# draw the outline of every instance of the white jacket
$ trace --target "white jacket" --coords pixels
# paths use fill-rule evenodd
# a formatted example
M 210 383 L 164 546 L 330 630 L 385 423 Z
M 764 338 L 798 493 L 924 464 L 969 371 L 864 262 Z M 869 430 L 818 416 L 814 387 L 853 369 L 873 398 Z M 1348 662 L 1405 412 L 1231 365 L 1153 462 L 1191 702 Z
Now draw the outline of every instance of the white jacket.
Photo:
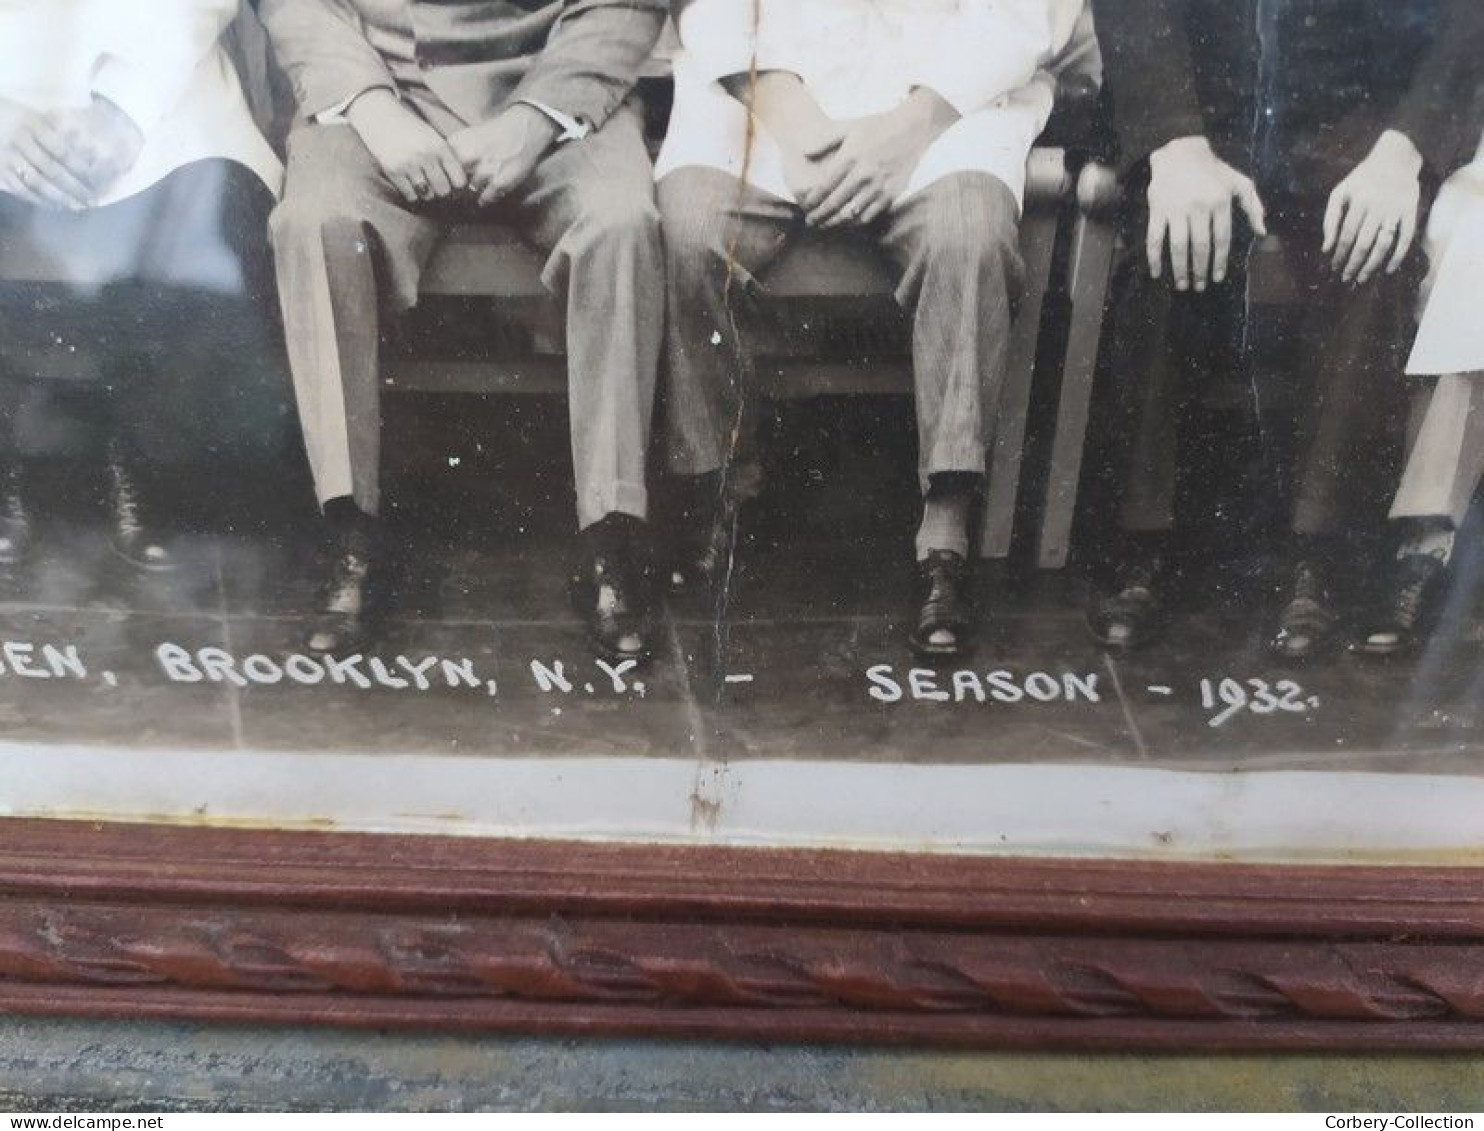
M 793 199 L 784 178 L 781 152 L 759 122 L 755 127 L 752 154 L 746 154 L 749 131 L 745 107 L 725 92 L 718 80 L 751 71 L 784 70 L 798 74 L 827 115 L 841 121 L 890 110 L 918 86 L 930 87 L 962 115 L 924 154 L 903 195 L 910 195 L 948 174 L 979 170 L 1000 178 L 1020 199 L 1024 189 L 1026 159 L 1051 114 L 1057 73 L 1069 66 L 1101 73 L 1090 12 L 1083 0 L 693 0 L 679 16 L 681 51 L 675 61 L 675 108 L 657 166 L 658 177 L 680 167 L 698 165 L 723 169 L 782 199 Z
M 1477 157 L 1446 180 L 1432 210 L 1425 245 L 1431 264 L 1419 333 L 1406 369 L 1411 375 L 1435 375 L 1484 373 L 1484 322 L 1479 315 L 1479 297 L 1484 291 L 1484 144 Z
M 254 171 L 275 193 L 280 186 L 281 166 L 254 123 L 235 70 L 220 38 L 238 13 L 238 0 L 0 0 L 0 96 L 40 111 L 86 106 L 96 93 L 114 102 L 135 121 L 146 138 L 137 163 L 103 194 L 98 204 L 112 203 L 142 191 L 183 165 L 209 158 L 233 159 Z

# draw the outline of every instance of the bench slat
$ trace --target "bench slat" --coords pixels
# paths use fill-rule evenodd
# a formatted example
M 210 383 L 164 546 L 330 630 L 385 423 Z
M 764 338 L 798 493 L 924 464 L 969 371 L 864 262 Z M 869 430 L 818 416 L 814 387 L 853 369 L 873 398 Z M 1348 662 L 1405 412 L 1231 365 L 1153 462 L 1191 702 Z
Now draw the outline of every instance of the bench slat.
M 566 392 L 565 359 L 558 357 L 538 356 L 517 360 L 466 361 L 456 360 L 389 359 L 385 366 L 385 385 L 390 389 L 425 393 L 526 394 L 560 395 Z M 895 364 L 801 361 L 786 359 L 762 359 L 756 368 L 760 394 L 785 400 L 834 395 L 899 395 L 911 392 L 910 370 L 904 361 Z

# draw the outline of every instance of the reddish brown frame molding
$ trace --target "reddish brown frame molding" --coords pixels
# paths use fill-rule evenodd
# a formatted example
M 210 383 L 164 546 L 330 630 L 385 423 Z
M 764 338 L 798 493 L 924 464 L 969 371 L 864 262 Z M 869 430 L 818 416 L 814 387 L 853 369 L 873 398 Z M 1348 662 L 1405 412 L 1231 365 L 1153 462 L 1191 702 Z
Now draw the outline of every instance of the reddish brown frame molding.
M 961 1046 L 1189 1049 L 1484 1048 L 1484 869 L 1297 867 L 979 859 L 941 856 L 574 844 L 219 830 L 0 820 L 0 1009 L 21 1013 L 382 1026 L 425 1026 L 552 1032 L 928 1043 Z

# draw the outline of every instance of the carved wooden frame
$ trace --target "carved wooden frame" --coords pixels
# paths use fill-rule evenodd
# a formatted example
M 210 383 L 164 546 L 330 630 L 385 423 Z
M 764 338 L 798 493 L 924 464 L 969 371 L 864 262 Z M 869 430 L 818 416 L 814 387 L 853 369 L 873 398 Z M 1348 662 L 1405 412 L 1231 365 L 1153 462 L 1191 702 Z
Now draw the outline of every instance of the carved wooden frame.
M 31 1014 L 821 1041 L 906 1042 L 959 1046 L 1121 1049 L 1484 1048 L 1484 873 L 1465 867 L 1270 866 L 977 858 L 923 855 L 507 841 L 0 820 L 0 1009 Z

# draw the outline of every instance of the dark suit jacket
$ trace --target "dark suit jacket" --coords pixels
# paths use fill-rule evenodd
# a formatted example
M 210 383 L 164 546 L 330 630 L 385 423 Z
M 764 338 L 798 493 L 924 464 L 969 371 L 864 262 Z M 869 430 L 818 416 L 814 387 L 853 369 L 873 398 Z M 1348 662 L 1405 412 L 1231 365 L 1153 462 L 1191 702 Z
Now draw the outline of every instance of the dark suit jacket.
M 486 120 L 514 100 L 531 98 L 599 128 L 627 97 L 662 28 L 668 9 L 668 0 L 410 0 L 417 58 L 428 87 L 452 110 L 471 124 Z M 371 88 L 395 86 L 390 72 L 360 30 L 359 19 L 345 0 L 261 0 L 259 8 L 279 61 L 289 75 L 302 113 L 309 117 L 332 108 Z
M 1176 136 L 1205 135 L 1241 164 L 1264 160 L 1309 162 L 1336 168 L 1360 160 L 1384 129 L 1398 129 L 1413 141 L 1435 174 L 1443 175 L 1473 153 L 1484 125 L 1484 0 L 1092 0 L 1123 163 L 1131 166 Z M 1261 153 L 1266 137 L 1277 151 Z

